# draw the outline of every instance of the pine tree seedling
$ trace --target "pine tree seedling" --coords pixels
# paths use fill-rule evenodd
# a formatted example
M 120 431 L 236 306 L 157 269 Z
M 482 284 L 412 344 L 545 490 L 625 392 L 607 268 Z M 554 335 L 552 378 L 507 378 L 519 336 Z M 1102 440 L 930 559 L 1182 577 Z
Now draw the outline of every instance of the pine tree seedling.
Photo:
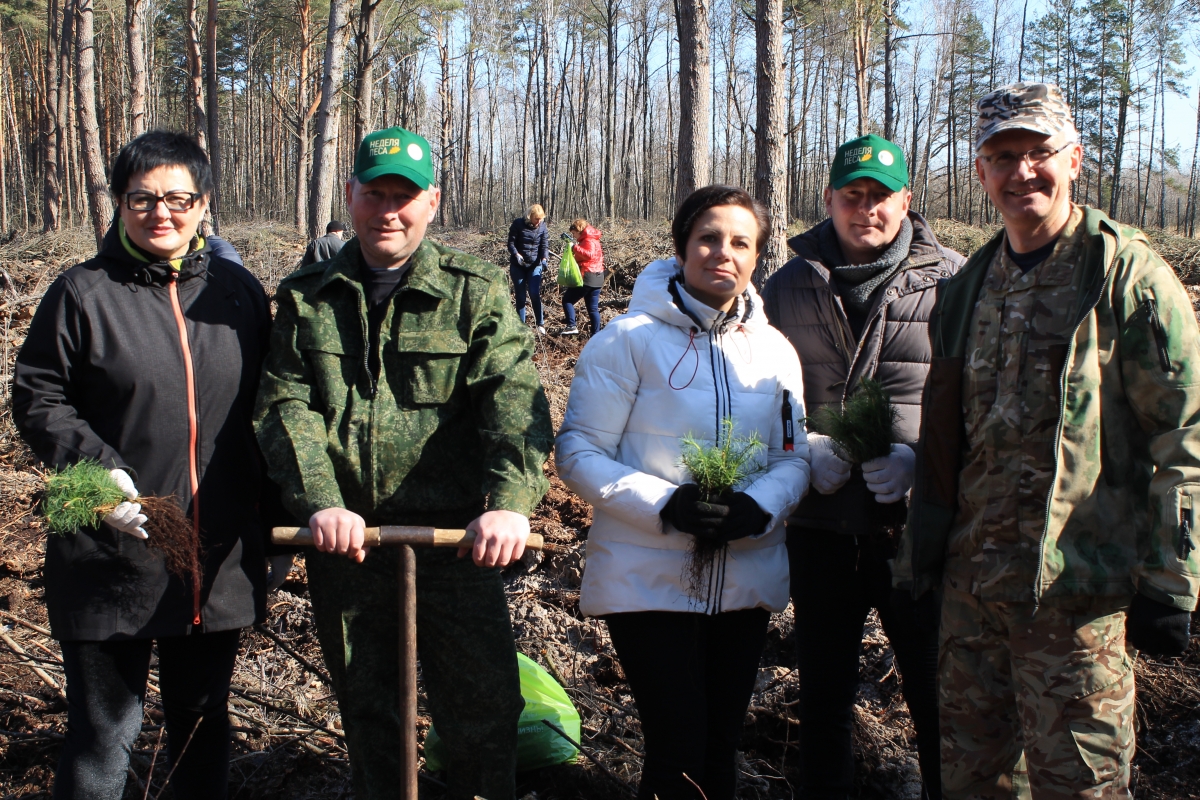
M 858 464 L 888 455 L 897 439 L 896 426 L 899 414 L 890 401 L 890 397 L 879 382 L 871 379 L 864 379 L 840 408 L 829 406 L 819 409 L 812 417 L 814 431 L 829 437 L 838 456 L 853 464 Z
M 679 463 L 687 469 L 692 479 L 700 488 L 705 502 L 715 502 L 754 476 L 766 470 L 766 465 L 755 460 L 755 456 L 764 445 L 756 431 L 745 437 L 734 436 L 735 422 L 729 417 L 722 420 L 716 444 L 704 444 L 689 433 L 681 439 L 682 449 Z M 695 600 L 701 600 L 712 586 L 715 557 L 726 545 L 695 537 L 691 543 L 684 567 L 683 578 L 688 595 Z
M 706 445 L 690 434 L 683 437 L 680 464 L 686 468 L 707 499 L 712 499 L 729 492 L 749 478 L 764 471 L 766 466 L 755 461 L 755 455 L 765 445 L 755 431 L 746 437 L 733 436 L 734 426 L 733 419 L 727 417 L 722 422 L 717 444 Z
M 82 460 L 60 471 L 50 470 L 45 477 L 46 492 L 42 504 L 42 513 L 51 532 L 60 535 L 74 534 L 83 528 L 94 528 L 126 498 L 111 476 L 109 468 L 94 460 Z M 140 503 L 147 520 L 142 526 L 148 534 L 147 546 L 157 551 L 163 558 L 168 571 L 182 580 L 195 582 L 200 574 L 200 554 L 198 538 L 191 522 L 172 497 L 139 496 L 135 502 Z

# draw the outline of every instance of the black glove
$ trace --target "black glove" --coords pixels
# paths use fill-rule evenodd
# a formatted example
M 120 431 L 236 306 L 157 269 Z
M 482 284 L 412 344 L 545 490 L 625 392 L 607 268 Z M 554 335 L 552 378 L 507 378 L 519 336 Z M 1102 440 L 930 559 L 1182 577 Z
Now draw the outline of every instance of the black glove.
M 935 590 L 928 590 L 920 596 L 914 599 L 911 590 L 898 588 L 892 590 L 890 601 L 893 612 L 913 631 L 927 634 L 936 632 L 940 624 L 940 603 Z
M 560 240 L 568 242 L 572 240 L 572 238 L 569 234 L 564 232 L 560 235 Z
M 1157 657 L 1182 655 L 1188 647 L 1191 612 L 1167 605 L 1140 594 L 1136 594 L 1127 612 L 1126 627 L 1126 638 L 1134 647 L 1148 655 Z
M 751 497 L 743 492 L 737 492 L 715 498 L 710 502 L 703 501 L 699 486 L 695 484 L 684 484 L 677 488 L 660 513 L 662 519 L 680 531 L 691 534 L 702 540 L 716 544 L 722 544 L 762 532 L 770 518 Z

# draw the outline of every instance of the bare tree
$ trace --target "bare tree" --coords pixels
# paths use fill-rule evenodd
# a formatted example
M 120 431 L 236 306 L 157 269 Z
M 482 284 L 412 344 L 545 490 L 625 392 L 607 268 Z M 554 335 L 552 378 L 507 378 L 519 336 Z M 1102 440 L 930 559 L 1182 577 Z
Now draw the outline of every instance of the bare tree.
M 113 210 L 107 186 L 97 119 L 95 89 L 96 82 L 94 48 L 94 11 L 93 0 L 76 0 L 76 90 L 78 123 L 80 131 L 81 153 L 87 185 L 88 205 L 97 245 L 101 245 L 113 216 Z
M 756 0 L 757 95 L 755 192 L 758 199 L 766 205 L 771 217 L 771 230 L 754 275 L 754 283 L 760 287 L 771 274 L 782 266 L 786 258 L 785 232 L 787 221 L 787 176 L 784 150 L 785 124 L 784 84 L 787 78 L 783 49 L 783 0 Z
M 693 191 L 710 180 L 710 152 L 709 148 L 711 105 L 710 16 L 710 0 L 681 0 L 676 7 L 680 51 L 679 60 L 679 113 L 678 166 L 675 203 L 679 203 Z
M 216 39 L 218 0 L 208 0 L 206 24 L 206 86 L 208 142 L 209 156 L 214 182 L 213 193 L 209 205 L 214 231 L 219 233 L 219 213 L 221 205 L 221 182 L 222 169 L 219 130 L 220 113 L 217 74 L 217 43 Z
M 356 148 L 373 124 L 374 64 L 376 56 L 376 44 L 377 10 L 380 0 L 361 0 L 356 35 L 356 66 L 354 132 L 353 146 Z
M 188 29 L 186 39 L 187 58 L 189 70 L 188 91 L 189 95 L 188 102 L 192 114 L 193 132 L 203 148 L 208 149 L 207 136 L 207 119 L 203 99 L 202 63 L 200 49 L 200 34 L 197 16 L 197 0 L 186 0 L 186 13 Z
M 145 22 L 146 0 L 126 0 L 126 35 L 127 53 L 130 76 L 130 115 L 131 133 L 135 138 L 147 130 L 146 114 L 146 100 L 148 93 L 148 82 L 145 52 Z
M 312 239 L 320 236 L 332 210 L 337 148 L 339 136 L 340 114 L 339 96 L 343 79 L 344 60 L 349 29 L 348 18 L 349 0 L 331 0 L 319 106 L 317 113 L 316 136 L 312 179 L 309 192 L 308 235 Z
M 43 181 L 43 231 L 48 232 L 58 230 L 60 226 L 61 193 L 58 164 L 59 153 L 58 140 L 61 135 L 58 130 L 58 67 L 60 27 L 60 14 L 57 0 L 50 0 L 47 4 L 47 36 L 44 60 L 44 110 L 42 127 Z

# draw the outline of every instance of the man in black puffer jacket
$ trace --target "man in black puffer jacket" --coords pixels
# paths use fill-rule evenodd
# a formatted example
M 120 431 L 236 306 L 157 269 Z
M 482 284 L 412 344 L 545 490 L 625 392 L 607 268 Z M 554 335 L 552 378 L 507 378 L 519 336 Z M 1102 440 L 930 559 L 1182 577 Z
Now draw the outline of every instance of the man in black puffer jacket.
M 909 210 L 911 195 L 903 152 L 891 142 L 874 135 L 847 141 L 838 149 L 824 196 L 830 218 L 788 242 L 797 255 L 770 279 L 762 292 L 768 319 L 789 338 L 801 358 L 807 411 L 841 403 L 866 377 L 881 382 L 898 410 L 900 441 L 914 443 L 919 431 L 921 395 L 930 361 L 928 322 L 939 282 L 954 273 L 964 260 L 958 253 L 942 248 L 922 216 Z M 919 758 L 927 798 L 940 798 L 938 716 L 936 700 L 937 632 L 928 610 L 893 606 L 889 563 L 906 513 L 905 497 L 912 483 L 913 453 L 907 444 L 894 445 L 890 456 L 851 467 L 834 453 L 827 437 L 809 433 L 813 488 L 788 522 L 788 542 L 801 688 L 801 741 L 805 798 L 843 800 L 853 795 L 852 710 L 857 684 L 863 626 L 869 610 L 875 607 L 895 652 L 905 695 L 918 735 Z

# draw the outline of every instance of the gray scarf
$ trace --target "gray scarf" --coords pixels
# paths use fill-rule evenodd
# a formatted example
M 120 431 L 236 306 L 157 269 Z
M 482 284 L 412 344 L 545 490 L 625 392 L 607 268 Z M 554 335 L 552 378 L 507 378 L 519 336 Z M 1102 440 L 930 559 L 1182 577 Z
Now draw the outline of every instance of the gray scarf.
M 886 251 L 873 263 L 862 265 L 833 266 L 831 271 L 844 304 L 861 314 L 868 311 L 872 295 L 877 288 L 892 278 L 909 254 L 913 235 L 911 220 L 905 217 L 896 238 Z

